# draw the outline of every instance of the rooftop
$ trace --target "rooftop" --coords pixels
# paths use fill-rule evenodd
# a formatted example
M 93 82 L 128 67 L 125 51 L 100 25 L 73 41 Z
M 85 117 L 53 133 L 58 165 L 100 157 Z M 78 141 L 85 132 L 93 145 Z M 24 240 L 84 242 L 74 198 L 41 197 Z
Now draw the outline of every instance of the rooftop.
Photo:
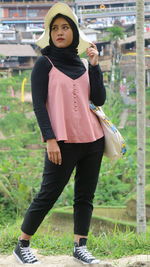
M 9 56 L 7 57 L 11 56 L 24 57 L 37 57 L 37 56 L 34 50 L 31 45 L 12 44 L 0 44 L 0 54 L 4 56 Z
M 134 35 L 130 37 L 125 38 L 127 39 L 121 40 L 120 39 L 120 43 L 119 41 L 120 45 L 124 45 L 129 43 L 136 42 L 136 35 Z M 146 39 L 150 39 L 150 32 L 146 32 L 145 31 L 144 36 L 145 41 Z

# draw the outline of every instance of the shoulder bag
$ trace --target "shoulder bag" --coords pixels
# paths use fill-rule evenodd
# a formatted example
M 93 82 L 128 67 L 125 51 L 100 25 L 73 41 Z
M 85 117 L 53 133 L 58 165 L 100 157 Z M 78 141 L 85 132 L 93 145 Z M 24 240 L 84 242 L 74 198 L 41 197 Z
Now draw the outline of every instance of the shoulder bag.
M 96 106 L 92 103 L 90 103 L 90 108 L 97 116 L 99 120 L 104 133 L 105 141 L 105 146 L 104 155 L 113 160 L 116 160 L 122 157 L 126 152 L 126 146 L 125 141 L 121 134 L 118 130 L 105 114 L 101 107 L 100 106 Z

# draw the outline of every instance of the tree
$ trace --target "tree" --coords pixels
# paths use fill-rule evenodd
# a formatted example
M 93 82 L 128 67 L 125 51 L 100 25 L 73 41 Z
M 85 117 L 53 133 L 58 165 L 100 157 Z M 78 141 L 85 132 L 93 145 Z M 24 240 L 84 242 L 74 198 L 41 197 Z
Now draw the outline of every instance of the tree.
M 142 0 L 136 0 L 136 73 L 137 95 L 137 232 L 140 233 L 145 233 L 146 231 L 146 219 L 145 196 L 145 66 L 144 43 L 144 1 Z
M 0 54 L 0 59 L 5 59 L 7 57 L 2 54 Z
M 109 33 L 108 39 L 111 41 L 112 49 L 112 62 L 111 79 L 111 89 L 114 90 L 115 74 L 116 69 L 116 65 L 119 64 L 120 59 L 121 55 L 120 47 L 119 44 L 119 40 L 124 38 L 124 29 L 121 27 L 117 25 L 116 25 L 112 27 L 107 29 L 107 30 Z
M 116 25 L 112 27 L 107 29 L 108 33 L 109 31 L 109 35 L 108 37 L 112 44 L 112 48 L 113 54 L 115 61 L 115 63 L 119 61 L 120 52 L 119 49 L 120 48 L 119 45 L 119 40 L 124 38 L 124 29 L 121 27 L 117 25 Z

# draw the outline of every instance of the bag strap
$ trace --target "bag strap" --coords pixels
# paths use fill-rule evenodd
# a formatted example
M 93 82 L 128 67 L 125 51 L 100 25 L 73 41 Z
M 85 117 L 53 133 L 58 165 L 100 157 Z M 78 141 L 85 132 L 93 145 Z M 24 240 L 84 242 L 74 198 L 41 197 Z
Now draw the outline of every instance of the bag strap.
M 48 56 L 44 55 L 44 57 L 46 57 L 51 64 L 53 67 L 54 65 L 51 60 L 50 60 Z
M 87 71 L 89 68 L 89 64 L 87 59 L 83 58 L 81 58 L 81 60 L 83 63 Z

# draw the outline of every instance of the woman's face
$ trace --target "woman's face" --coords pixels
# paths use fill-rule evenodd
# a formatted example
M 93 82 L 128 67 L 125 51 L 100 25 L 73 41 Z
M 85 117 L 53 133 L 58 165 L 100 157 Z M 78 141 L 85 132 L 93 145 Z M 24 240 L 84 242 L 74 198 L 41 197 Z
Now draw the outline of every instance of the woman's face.
M 57 18 L 53 23 L 51 30 L 51 38 L 55 46 L 59 48 L 63 48 L 67 47 L 72 43 L 73 39 L 73 32 L 69 24 L 64 18 L 60 17 L 61 18 Z

